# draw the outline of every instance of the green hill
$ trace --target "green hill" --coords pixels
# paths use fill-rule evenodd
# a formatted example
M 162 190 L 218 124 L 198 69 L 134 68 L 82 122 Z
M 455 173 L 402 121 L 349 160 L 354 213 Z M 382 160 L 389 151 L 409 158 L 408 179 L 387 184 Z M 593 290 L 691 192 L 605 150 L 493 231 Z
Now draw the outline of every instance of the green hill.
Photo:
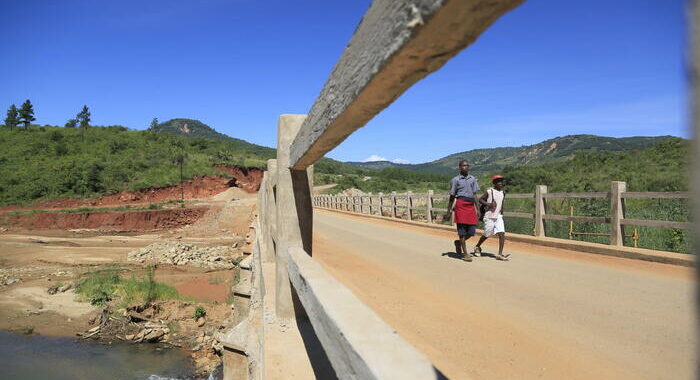
M 198 120 L 183 118 L 175 118 L 159 124 L 150 130 L 154 132 L 173 134 L 188 137 L 197 137 L 209 139 L 229 142 L 233 147 L 263 154 L 272 154 L 275 150 L 271 148 L 258 145 L 217 132 L 216 130 Z
M 12 204 L 39 200 L 72 197 L 86 197 L 125 190 L 135 190 L 156 186 L 164 186 L 178 183 L 180 179 L 178 166 L 175 162 L 178 155 L 183 154 L 187 157 L 184 167 L 185 178 L 196 176 L 222 174 L 211 167 L 218 164 L 264 167 L 267 159 L 275 157 L 274 150 L 234 139 L 215 140 L 199 137 L 187 137 L 151 131 L 130 131 L 121 126 L 107 127 L 90 127 L 83 142 L 80 129 L 73 128 L 47 127 L 33 126 L 26 130 L 0 129 L 0 204 Z
M 615 138 L 590 135 L 571 135 L 551 139 L 532 145 L 517 147 L 505 147 L 478 149 L 452 154 L 434 161 L 426 163 L 409 165 L 402 165 L 385 162 L 379 167 L 398 167 L 425 172 L 447 174 L 452 174 L 456 172 L 457 162 L 463 159 L 469 161 L 475 174 L 480 174 L 498 171 L 508 166 L 529 165 L 550 162 L 563 161 L 573 158 L 576 153 L 583 152 L 627 152 L 647 147 L 671 137 L 672 136 L 638 137 Z M 359 166 L 370 168 L 376 167 L 365 163 L 353 163 Z

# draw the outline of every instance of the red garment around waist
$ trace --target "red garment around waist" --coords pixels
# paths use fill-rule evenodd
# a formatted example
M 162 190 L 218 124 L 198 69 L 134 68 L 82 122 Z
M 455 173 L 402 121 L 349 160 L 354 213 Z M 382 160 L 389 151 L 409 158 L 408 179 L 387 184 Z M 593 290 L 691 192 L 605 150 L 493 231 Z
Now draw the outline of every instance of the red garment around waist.
M 475 225 L 478 224 L 478 219 L 475 211 L 474 202 L 457 199 L 454 207 L 455 211 L 455 223 L 466 224 L 471 224 Z

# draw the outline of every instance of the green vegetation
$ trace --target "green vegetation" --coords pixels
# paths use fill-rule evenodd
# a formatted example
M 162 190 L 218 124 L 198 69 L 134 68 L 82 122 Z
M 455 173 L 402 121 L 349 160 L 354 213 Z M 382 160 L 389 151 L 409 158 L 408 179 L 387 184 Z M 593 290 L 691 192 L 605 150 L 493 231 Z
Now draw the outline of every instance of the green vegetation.
M 352 164 L 370 169 L 382 169 L 386 167 L 398 167 L 418 171 L 450 175 L 456 172 L 457 161 L 464 159 L 471 163 L 473 172 L 478 176 L 503 169 L 508 166 L 516 166 L 533 165 L 551 162 L 563 162 L 580 152 L 617 152 L 622 153 L 642 149 L 667 139 L 672 136 L 615 138 L 590 135 L 571 135 L 551 139 L 532 145 L 517 147 L 505 147 L 478 149 L 452 154 L 431 162 L 420 164 L 407 165 L 388 162 L 354 163 Z
M 76 292 L 82 300 L 89 302 L 93 305 L 102 305 L 114 299 L 118 299 L 121 305 L 126 305 L 135 302 L 149 303 L 158 300 L 177 299 L 182 298 L 174 288 L 154 280 L 154 271 L 153 267 L 149 266 L 145 277 L 137 278 L 133 276 L 128 279 L 124 279 L 121 275 L 121 269 L 116 267 L 110 267 L 89 272 L 80 277 L 76 283 Z
M 197 306 L 195 309 L 193 317 L 195 318 L 193 319 L 198 319 L 205 316 L 206 314 L 206 310 L 201 306 Z
M 146 188 L 172 185 L 180 182 L 180 167 L 177 158 L 186 155 L 187 160 L 182 167 L 182 174 L 184 179 L 205 175 L 225 175 L 211 167 L 218 164 L 264 167 L 266 160 L 274 156 L 273 149 L 261 150 L 253 144 L 184 137 L 147 131 L 130 131 L 121 126 L 99 127 L 90 127 L 83 144 L 82 132 L 74 128 L 44 127 L 32 126 L 22 131 L 0 128 L 0 173 L 0 204 L 15 204 L 42 200 L 75 197 L 89 197 L 126 190 L 138 190 Z

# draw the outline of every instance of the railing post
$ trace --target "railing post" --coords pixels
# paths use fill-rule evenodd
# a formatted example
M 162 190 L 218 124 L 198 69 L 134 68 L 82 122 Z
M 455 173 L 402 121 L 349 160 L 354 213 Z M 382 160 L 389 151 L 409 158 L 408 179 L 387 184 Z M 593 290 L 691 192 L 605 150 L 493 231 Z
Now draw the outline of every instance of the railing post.
M 267 162 L 267 170 L 264 175 L 264 180 L 261 189 L 262 194 L 259 213 L 263 223 L 262 228 L 263 241 L 261 258 L 263 262 L 269 263 L 274 262 L 277 254 L 275 248 L 275 244 L 276 236 L 272 236 L 274 230 L 275 234 L 277 230 L 276 216 L 277 212 L 276 199 L 277 171 L 277 159 L 269 159 Z
M 392 218 L 396 218 L 397 204 L 396 196 L 396 192 L 392 190 L 391 197 L 392 212 L 391 216 Z
M 372 206 L 372 192 L 368 193 L 368 208 L 369 210 L 368 212 L 371 216 L 373 211 Z
M 383 213 L 383 196 L 384 196 L 383 192 L 380 192 L 379 195 L 379 214 L 380 216 L 384 216 Z
M 539 237 L 545 237 L 545 227 L 544 216 L 546 212 L 546 202 L 544 196 L 547 192 L 547 185 L 537 185 L 535 189 L 535 217 L 534 236 Z
M 407 215 L 409 221 L 412 220 L 412 193 L 411 191 L 407 191 L 406 195 Z
M 625 209 L 624 199 L 621 197 L 621 193 L 626 192 L 626 182 L 620 181 L 613 181 L 611 185 L 611 205 L 610 209 L 611 213 L 611 237 L 610 244 L 616 246 L 624 246 L 624 227 L 621 223 L 622 219 L 624 219 Z
M 291 163 L 290 154 L 291 145 L 302 124 L 306 117 L 305 115 L 281 115 L 278 124 L 277 169 L 277 228 L 278 242 L 276 262 L 276 300 L 275 307 L 276 317 L 284 319 L 290 319 L 295 317 L 294 297 L 288 274 L 289 248 L 294 247 L 302 247 L 306 253 L 311 254 L 312 222 L 313 210 L 311 206 L 311 193 L 309 173 L 312 169 L 296 170 L 290 170 Z M 296 308 L 296 311 L 303 314 L 303 308 Z
M 427 222 L 431 224 L 433 223 L 432 209 L 433 207 L 433 190 L 428 190 L 427 192 L 426 205 L 426 210 Z

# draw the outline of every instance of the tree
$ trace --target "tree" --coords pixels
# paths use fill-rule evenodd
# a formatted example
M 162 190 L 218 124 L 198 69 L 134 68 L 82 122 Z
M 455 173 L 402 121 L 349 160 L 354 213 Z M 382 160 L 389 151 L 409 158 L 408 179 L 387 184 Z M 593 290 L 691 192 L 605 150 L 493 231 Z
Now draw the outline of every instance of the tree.
M 28 128 L 31 122 L 36 120 L 34 117 L 34 113 L 33 106 L 28 98 L 22 105 L 19 111 L 20 122 L 24 124 L 25 129 L 29 129 Z
M 83 142 L 85 139 L 85 135 L 86 131 L 89 126 L 90 118 L 91 115 L 87 106 L 88 105 L 84 105 L 81 111 L 77 114 L 76 118 L 79 123 L 79 126 L 82 130 L 82 136 Z
M 65 124 L 65 128 L 76 128 L 77 126 L 78 121 L 75 119 L 69 119 Z
M 153 118 L 150 124 L 149 129 L 150 130 L 154 130 L 158 127 L 159 123 L 157 118 Z
M 5 120 L 5 125 L 10 128 L 11 131 L 13 129 L 12 128 L 17 126 L 19 122 L 19 113 L 17 108 L 13 103 L 9 108 L 7 112 L 7 116 Z

